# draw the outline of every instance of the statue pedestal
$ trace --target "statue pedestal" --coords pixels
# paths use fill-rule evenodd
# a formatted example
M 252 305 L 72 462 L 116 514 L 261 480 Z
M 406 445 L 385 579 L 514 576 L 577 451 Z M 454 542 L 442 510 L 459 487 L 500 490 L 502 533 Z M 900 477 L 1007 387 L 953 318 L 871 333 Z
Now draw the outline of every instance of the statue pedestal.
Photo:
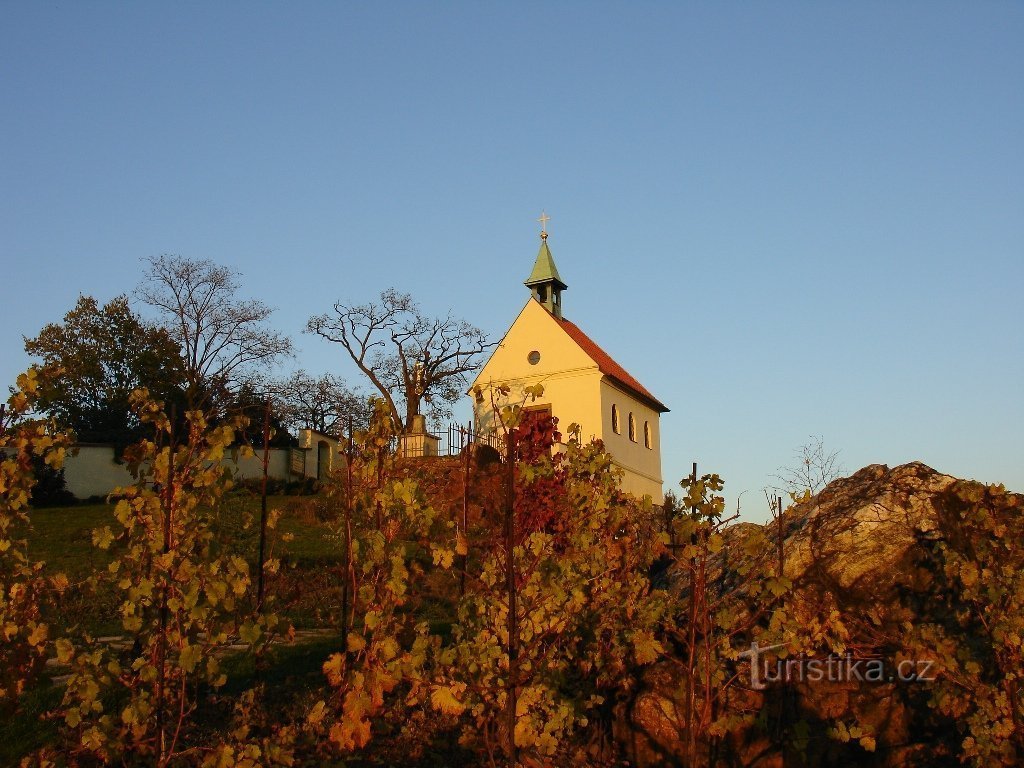
M 435 457 L 439 455 L 440 437 L 427 432 L 425 416 L 421 415 L 415 415 L 405 433 L 399 437 L 399 454 L 404 458 L 427 457 Z

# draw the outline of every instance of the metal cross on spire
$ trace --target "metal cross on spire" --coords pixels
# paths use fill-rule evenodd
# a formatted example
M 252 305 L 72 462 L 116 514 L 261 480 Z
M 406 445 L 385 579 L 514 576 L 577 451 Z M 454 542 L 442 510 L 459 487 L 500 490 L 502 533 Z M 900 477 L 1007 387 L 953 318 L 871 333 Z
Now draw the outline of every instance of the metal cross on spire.
M 542 240 L 547 238 L 546 224 L 550 219 L 550 215 L 549 217 L 543 210 L 542 213 L 538 220 L 541 224 L 541 236 Z

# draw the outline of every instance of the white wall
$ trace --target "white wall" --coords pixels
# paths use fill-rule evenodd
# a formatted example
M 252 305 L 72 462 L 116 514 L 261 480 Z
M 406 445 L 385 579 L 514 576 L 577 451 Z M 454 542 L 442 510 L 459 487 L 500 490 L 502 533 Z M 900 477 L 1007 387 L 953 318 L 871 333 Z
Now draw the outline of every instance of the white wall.
M 223 463 L 235 469 L 235 478 L 240 479 L 255 479 L 262 478 L 263 470 L 262 464 L 263 454 L 262 450 L 257 449 L 255 456 L 247 457 L 241 457 L 234 451 L 224 459 Z M 288 479 L 289 465 L 289 448 L 271 448 L 268 457 L 268 477 L 276 479 Z
M 83 499 L 95 496 L 106 496 L 117 487 L 130 485 L 136 482 L 125 464 L 116 463 L 114 459 L 114 447 L 107 445 L 77 445 L 77 453 L 69 452 L 65 459 L 64 467 L 67 490 L 77 498 Z M 317 477 L 316 449 L 310 450 L 297 449 L 303 454 L 303 475 L 289 474 L 290 448 L 271 448 L 268 460 L 268 476 L 280 480 L 294 480 L 303 477 Z M 239 457 L 237 451 L 231 451 L 223 460 L 223 464 L 235 471 L 236 479 L 257 479 L 262 477 L 262 450 L 251 457 Z
M 544 385 L 544 395 L 535 402 L 529 401 L 524 404 L 529 407 L 549 405 L 563 434 L 573 422 L 581 425 L 583 441 L 600 436 L 601 401 L 599 385 L 602 375 L 597 365 L 563 330 L 543 306 L 531 298 L 478 375 L 473 386 L 481 387 L 483 400 L 474 403 L 474 418 L 478 429 L 485 432 L 496 429 L 491 396 L 495 385 L 508 385 L 511 390 L 507 398 L 499 398 L 498 405 L 521 402 L 523 387 L 538 384 Z M 535 364 L 529 361 L 531 352 L 539 352 L 540 358 Z
M 69 452 L 64 461 L 65 478 L 67 490 L 77 498 L 82 499 L 94 496 L 105 496 L 118 486 L 126 486 L 133 483 L 134 479 L 125 464 L 119 464 L 114 461 L 114 447 L 107 445 L 79 445 L 75 454 Z
M 625 471 L 622 486 L 623 490 L 638 496 L 651 495 L 654 502 L 661 503 L 663 498 L 660 452 L 660 414 L 629 393 L 616 386 L 606 378 L 601 383 L 602 405 L 602 434 L 606 448 L 613 456 L 616 464 Z M 613 403 L 618 408 L 620 429 L 618 433 L 613 430 L 611 412 Z M 628 423 L 630 413 L 634 418 L 636 433 L 635 440 L 629 440 Z M 651 443 L 649 448 L 645 445 L 644 436 L 645 422 L 650 429 Z
M 583 442 L 600 437 L 616 463 L 625 472 L 621 485 L 624 491 L 639 496 L 650 495 L 657 504 L 663 501 L 660 449 L 660 414 L 625 390 L 617 386 L 601 372 L 597 364 L 537 301 L 530 299 L 473 383 L 484 391 L 482 400 L 474 403 L 474 417 L 480 430 L 486 432 L 494 428 L 494 414 L 490 393 L 495 385 L 508 385 L 511 393 L 497 404 L 522 402 L 522 387 L 539 383 L 544 386 L 543 396 L 535 402 L 526 402 L 527 406 L 549 405 L 564 436 L 572 422 L 579 423 Z M 615 403 L 620 415 L 620 433 L 613 432 L 611 421 L 611 405 Z M 637 432 L 635 442 L 628 438 L 628 416 L 634 414 Z M 647 422 L 651 433 L 651 447 L 644 445 L 644 426 Z M 535 364 L 530 361 L 531 351 L 541 355 Z

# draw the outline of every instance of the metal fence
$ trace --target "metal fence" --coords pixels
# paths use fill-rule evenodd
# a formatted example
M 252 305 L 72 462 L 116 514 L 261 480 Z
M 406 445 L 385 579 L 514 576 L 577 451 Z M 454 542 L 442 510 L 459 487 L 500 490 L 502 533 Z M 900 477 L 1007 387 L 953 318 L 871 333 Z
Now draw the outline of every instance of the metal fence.
M 463 451 L 474 446 L 487 446 L 501 452 L 503 445 L 501 438 L 496 434 L 475 429 L 473 423 L 469 422 L 465 425 L 452 423 L 438 434 L 432 433 L 405 434 L 395 438 L 394 450 L 400 455 L 406 458 L 441 457 L 461 455 Z
M 473 423 L 469 422 L 466 426 L 455 424 L 449 424 L 446 446 L 447 446 L 447 455 L 458 455 L 469 445 L 486 445 L 500 452 L 503 448 L 503 440 L 499 435 L 493 432 L 487 432 L 475 431 Z

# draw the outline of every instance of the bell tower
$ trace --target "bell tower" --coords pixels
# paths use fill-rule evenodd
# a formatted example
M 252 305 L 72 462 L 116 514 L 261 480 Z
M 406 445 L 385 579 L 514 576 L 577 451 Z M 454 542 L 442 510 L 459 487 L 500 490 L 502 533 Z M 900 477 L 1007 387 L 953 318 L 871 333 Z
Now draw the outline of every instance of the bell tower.
M 562 318 L 561 293 L 569 287 L 561 280 L 547 243 L 548 235 L 546 231 L 546 223 L 549 217 L 543 212 L 539 220 L 542 226 L 540 235 L 541 239 L 541 245 L 530 276 L 524 283 L 531 291 L 532 296 L 550 313 L 558 318 Z

